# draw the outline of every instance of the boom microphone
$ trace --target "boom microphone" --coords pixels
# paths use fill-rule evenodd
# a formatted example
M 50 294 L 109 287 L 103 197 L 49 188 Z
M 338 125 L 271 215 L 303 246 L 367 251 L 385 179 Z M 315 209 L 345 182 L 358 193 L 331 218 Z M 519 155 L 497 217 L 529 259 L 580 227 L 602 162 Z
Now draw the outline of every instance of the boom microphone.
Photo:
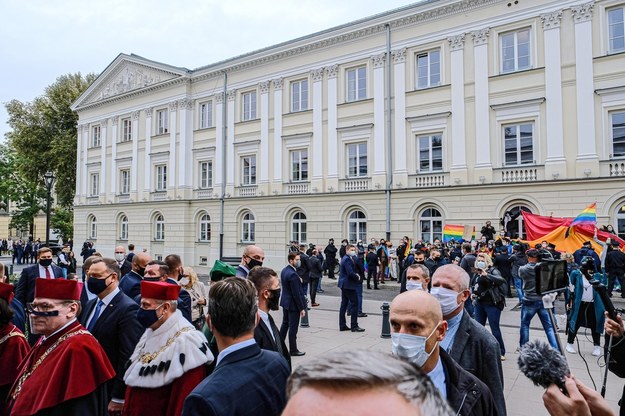
M 567 363 L 563 355 L 558 351 L 547 344 L 538 340 L 534 340 L 525 344 L 521 349 L 518 361 L 519 368 L 527 378 L 528 378 L 537 386 L 541 386 L 546 389 L 550 384 L 555 384 L 566 393 L 564 382 L 564 377 L 570 375 L 570 371 Z

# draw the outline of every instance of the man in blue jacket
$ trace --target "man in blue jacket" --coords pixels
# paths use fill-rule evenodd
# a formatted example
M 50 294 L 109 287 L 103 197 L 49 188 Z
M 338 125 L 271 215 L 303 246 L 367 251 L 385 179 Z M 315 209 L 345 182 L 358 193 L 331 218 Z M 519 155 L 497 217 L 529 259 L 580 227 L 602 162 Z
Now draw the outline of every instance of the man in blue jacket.
M 357 322 L 358 316 L 358 305 L 357 290 L 358 286 L 362 284 L 356 268 L 356 258 L 357 254 L 356 249 L 353 245 L 346 246 L 346 254 L 341 260 L 339 272 L 339 277 L 338 286 L 341 290 L 342 297 L 339 314 L 339 325 L 340 331 L 364 332 L 364 329 L 359 327 Z M 351 320 L 351 327 L 346 326 L 346 312 L 348 304 L 350 304 Z

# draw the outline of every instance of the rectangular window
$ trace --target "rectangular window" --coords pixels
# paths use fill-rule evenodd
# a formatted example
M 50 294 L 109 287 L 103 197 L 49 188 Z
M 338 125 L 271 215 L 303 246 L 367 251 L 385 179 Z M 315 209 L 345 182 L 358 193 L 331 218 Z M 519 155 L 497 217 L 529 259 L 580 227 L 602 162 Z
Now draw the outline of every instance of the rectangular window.
M 625 157 L 625 112 L 614 112 L 610 115 L 611 121 L 612 143 L 612 158 L 616 158 Z
M 291 92 L 292 102 L 291 111 L 293 112 L 304 111 L 308 109 L 308 79 L 303 79 L 305 80 L 296 81 L 291 84 Z
M 158 165 L 155 167 L 156 173 L 155 177 L 156 175 L 155 191 L 165 191 L 167 187 L 167 165 Z
M 292 175 L 291 180 L 295 182 L 308 180 L 308 150 L 296 150 L 291 152 L 291 167 Z
M 625 51 L 625 25 L 624 23 L 625 7 L 619 7 L 608 10 L 608 27 L 609 53 L 615 53 Z
M 213 184 L 213 165 L 212 161 L 203 161 L 199 163 L 199 188 L 202 189 L 212 188 Z
M 441 68 L 440 49 L 435 50 L 420 54 L 417 55 L 417 88 L 420 89 L 441 85 Z
M 434 134 L 432 135 L 420 136 L 417 138 L 418 146 L 417 154 L 418 164 L 418 172 L 426 172 L 441 171 L 443 170 L 442 155 L 442 134 Z
M 526 123 L 522 124 L 508 125 L 503 126 L 504 132 L 504 166 L 511 166 L 535 163 L 533 149 L 533 123 Z
M 125 170 L 120 170 L 120 194 L 123 195 L 128 195 L 130 192 L 130 170 L 128 169 L 123 169 Z
M 256 185 L 256 156 L 254 155 L 242 157 L 242 185 Z
M 506 73 L 529 69 L 531 68 L 530 49 L 530 28 L 526 28 L 517 31 L 505 33 L 500 36 L 501 54 L 501 69 L 502 73 Z
M 347 146 L 348 160 L 348 177 L 366 177 L 368 172 L 367 161 L 367 143 L 356 143 L 354 144 L 350 144 Z
M 101 145 L 101 126 L 97 125 L 99 126 L 92 126 L 92 139 L 91 143 L 92 147 L 100 147 Z
M 168 109 L 165 109 L 157 111 L 157 135 L 159 135 L 168 133 Z
M 359 100 L 366 99 L 367 95 L 366 86 L 366 66 L 350 69 L 346 71 L 347 79 L 347 102 L 350 102 Z
M 99 173 L 93 173 L 91 174 L 90 175 L 90 196 L 95 197 L 95 196 L 99 196 L 99 191 L 100 177 Z
M 200 115 L 200 129 L 209 128 L 213 126 L 212 103 L 212 101 L 206 101 L 208 102 L 201 103 L 199 107 Z
M 132 140 L 132 122 L 130 118 L 127 118 L 122 120 L 122 132 L 121 141 L 123 142 L 127 142 Z
M 253 120 L 256 119 L 256 91 L 252 91 L 247 93 L 242 94 L 243 100 L 243 121 Z

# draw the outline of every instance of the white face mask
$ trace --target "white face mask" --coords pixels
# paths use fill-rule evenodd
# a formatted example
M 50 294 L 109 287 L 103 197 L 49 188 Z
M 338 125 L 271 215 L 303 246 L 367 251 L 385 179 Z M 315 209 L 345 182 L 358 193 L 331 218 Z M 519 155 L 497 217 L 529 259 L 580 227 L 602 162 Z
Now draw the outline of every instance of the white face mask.
M 487 266 L 485 261 L 478 261 L 475 263 L 476 267 L 476 268 L 480 269 L 485 270 Z
M 115 258 L 117 262 L 121 262 L 125 260 L 125 254 L 121 253 L 115 253 Z
M 179 284 L 182 286 L 185 286 L 189 284 L 189 279 L 185 277 L 179 280 Z
M 459 304 L 457 300 L 459 294 L 453 290 L 441 287 L 432 287 L 430 294 L 434 296 L 438 300 L 441 305 L 442 312 L 445 317 L 450 314 L 458 308 Z
M 412 280 L 407 280 L 406 283 L 406 287 L 407 291 L 416 290 L 422 290 L 423 288 L 422 284 L 420 281 Z
M 438 341 L 429 353 L 425 351 L 425 346 L 427 341 L 435 332 L 438 326 L 438 324 L 427 337 L 400 333 L 391 332 L 392 350 L 392 354 L 398 356 L 407 360 L 421 368 L 426 362 L 438 344 Z
M 352 250 L 350 250 L 349 255 L 352 256 L 356 256 L 356 251 Z

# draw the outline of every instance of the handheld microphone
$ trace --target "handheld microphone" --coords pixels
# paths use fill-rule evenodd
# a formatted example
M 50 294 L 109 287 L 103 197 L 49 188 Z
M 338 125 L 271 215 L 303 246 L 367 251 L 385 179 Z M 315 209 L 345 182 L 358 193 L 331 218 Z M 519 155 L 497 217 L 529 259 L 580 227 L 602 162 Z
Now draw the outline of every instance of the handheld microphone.
M 594 290 L 597 292 L 601 299 L 605 309 L 608 313 L 609 316 L 612 320 L 616 320 L 616 310 L 607 292 L 606 286 L 599 281 L 595 279 L 590 281 L 591 285 L 592 285 Z
M 537 386 L 541 386 L 546 389 L 550 384 L 555 384 L 567 395 L 564 383 L 564 377 L 570 375 L 570 371 L 567 363 L 563 355 L 558 351 L 547 344 L 538 340 L 534 340 L 525 344 L 521 349 L 518 361 L 519 368 L 527 378 L 528 378 Z

